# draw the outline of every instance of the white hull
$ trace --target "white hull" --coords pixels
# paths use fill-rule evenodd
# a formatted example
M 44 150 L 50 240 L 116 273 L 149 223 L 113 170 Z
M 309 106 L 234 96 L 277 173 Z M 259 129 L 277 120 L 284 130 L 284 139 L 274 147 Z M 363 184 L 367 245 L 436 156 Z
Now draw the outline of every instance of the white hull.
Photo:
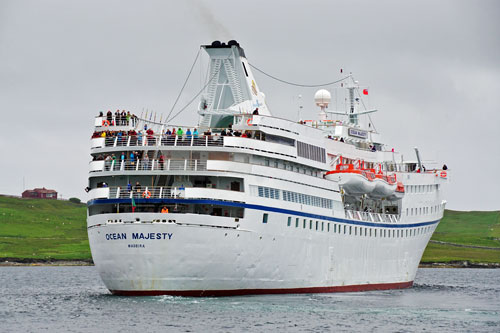
M 304 231 L 301 218 L 299 228 L 287 225 L 287 216 L 280 214 L 271 214 L 269 220 L 276 224 L 273 229 L 280 231 L 273 233 L 251 230 L 253 226 L 260 226 L 256 216 L 241 220 L 239 228 L 221 228 L 200 225 L 199 216 L 186 214 L 169 214 L 168 219 L 176 219 L 176 223 L 109 223 L 89 229 L 89 239 L 95 264 L 108 289 L 119 294 L 149 294 L 200 295 L 235 294 L 275 292 L 287 292 L 328 291 L 334 287 L 342 287 L 346 290 L 364 290 L 410 286 L 415 276 L 418 265 L 426 245 L 437 223 L 432 224 L 428 231 L 418 235 L 396 239 L 387 237 L 374 237 L 374 229 L 390 231 L 396 228 L 372 228 L 372 237 L 359 234 L 359 226 L 353 235 L 354 224 L 335 223 L 342 228 L 340 233 L 332 231 L 334 222 L 330 222 L 331 231 L 318 231 L 309 229 L 309 224 Z M 142 221 L 164 218 L 164 214 L 119 214 L 123 219 L 140 217 Z M 117 217 L 113 214 L 89 218 L 97 225 Z M 132 239 L 132 233 L 154 234 L 155 239 Z M 343 233 L 343 225 L 352 228 L 351 235 Z M 126 234 L 126 239 L 113 239 L 115 234 Z

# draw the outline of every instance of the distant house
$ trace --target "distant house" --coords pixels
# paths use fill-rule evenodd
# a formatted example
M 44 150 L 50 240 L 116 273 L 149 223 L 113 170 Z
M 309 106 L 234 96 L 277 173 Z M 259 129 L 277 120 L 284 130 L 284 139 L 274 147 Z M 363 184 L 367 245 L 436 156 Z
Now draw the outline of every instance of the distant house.
M 22 194 L 22 198 L 32 198 L 51 199 L 57 199 L 57 192 L 54 190 L 43 188 L 36 188 L 32 190 L 25 190 Z

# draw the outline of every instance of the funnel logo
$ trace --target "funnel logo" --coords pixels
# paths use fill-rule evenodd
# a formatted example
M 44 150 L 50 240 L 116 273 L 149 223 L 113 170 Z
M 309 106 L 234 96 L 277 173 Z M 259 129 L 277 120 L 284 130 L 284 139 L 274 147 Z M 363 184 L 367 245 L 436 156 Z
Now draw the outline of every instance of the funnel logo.
M 257 90 L 256 85 L 253 79 L 252 82 L 251 88 L 254 95 L 257 96 Z

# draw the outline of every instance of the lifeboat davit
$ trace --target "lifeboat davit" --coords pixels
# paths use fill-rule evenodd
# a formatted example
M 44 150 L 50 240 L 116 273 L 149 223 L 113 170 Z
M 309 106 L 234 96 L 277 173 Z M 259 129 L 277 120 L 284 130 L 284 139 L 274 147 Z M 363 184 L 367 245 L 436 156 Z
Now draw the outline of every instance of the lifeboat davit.
M 339 184 L 348 195 L 361 196 L 359 195 L 368 194 L 374 191 L 375 187 L 374 181 L 375 177 L 374 173 L 368 170 L 360 170 L 354 168 L 353 164 L 342 164 L 336 166 L 336 170 L 330 171 L 326 173 L 325 178 L 330 180 L 334 180 L 339 182 Z
M 387 198 L 395 194 L 397 186 L 396 179 L 396 175 L 387 175 L 377 174 L 374 181 L 375 187 L 373 191 L 369 195 L 374 198 Z

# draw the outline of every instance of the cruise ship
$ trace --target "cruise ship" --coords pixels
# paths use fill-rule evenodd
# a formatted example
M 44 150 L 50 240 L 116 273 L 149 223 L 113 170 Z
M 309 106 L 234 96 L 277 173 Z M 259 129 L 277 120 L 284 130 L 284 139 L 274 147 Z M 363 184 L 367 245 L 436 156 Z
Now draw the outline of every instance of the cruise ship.
M 448 169 L 422 160 L 416 147 L 414 158 L 406 161 L 401 154 L 383 143 L 370 118 L 375 111 L 363 108 L 363 98 L 367 91 L 349 74 L 337 81 L 335 88 L 346 92 L 344 107 L 330 111 L 331 93 L 323 88 L 314 95 L 318 111 L 316 119 L 292 120 L 273 116 L 257 83 L 243 49 L 234 39 L 226 43 L 217 41 L 200 47 L 209 57 L 205 84 L 197 97 L 199 104 L 191 109 L 196 126 L 178 125 L 170 118 L 158 120 L 149 113 L 137 116 L 121 111 L 101 113 L 96 117 L 91 142 L 88 188 L 88 235 L 94 263 L 106 287 L 115 295 L 225 296 L 255 294 L 345 292 L 405 288 L 412 286 L 423 253 L 443 214 L 446 202 L 443 198 L 442 187 L 448 180 Z

